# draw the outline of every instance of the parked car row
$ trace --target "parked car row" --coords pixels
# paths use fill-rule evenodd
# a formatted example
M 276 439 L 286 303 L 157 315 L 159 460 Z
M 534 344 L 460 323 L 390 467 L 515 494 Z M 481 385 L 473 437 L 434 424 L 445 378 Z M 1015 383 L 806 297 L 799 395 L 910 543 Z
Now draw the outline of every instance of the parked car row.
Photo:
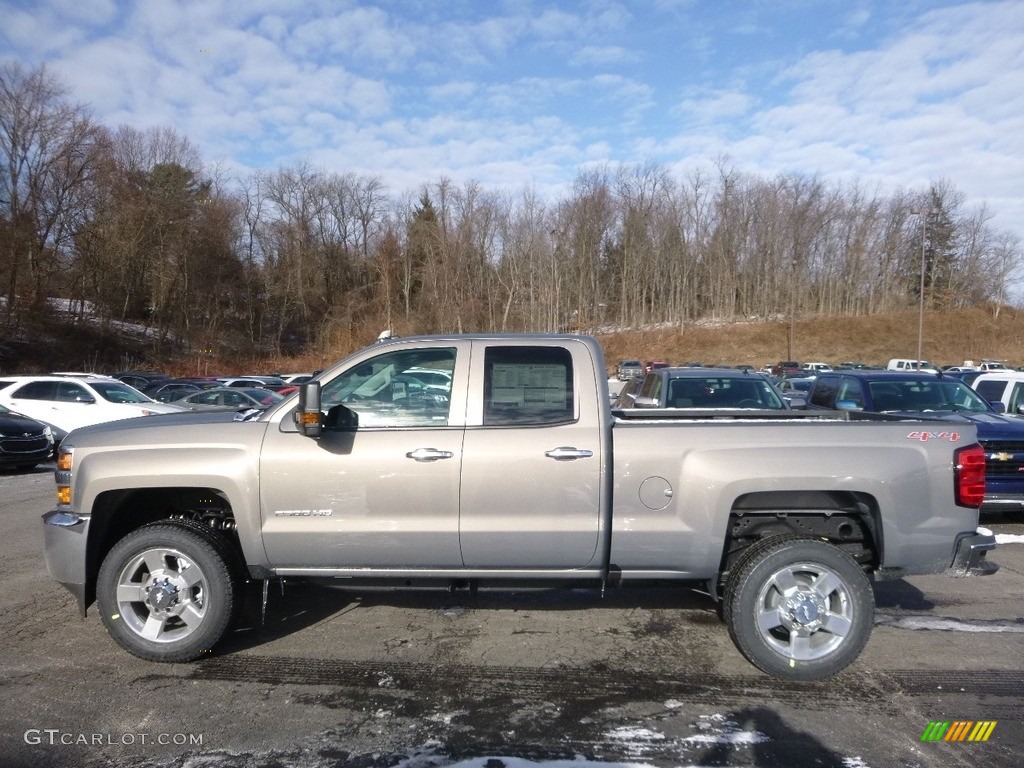
M 728 368 L 669 367 L 653 370 L 641 379 L 632 379 L 623 388 L 612 407 L 619 408 L 680 408 L 700 410 L 717 409 L 740 410 L 746 409 L 789 410 L 791 406 L 768 377 L 754 371 Z
M 11 410 L 37 420 L 49 426 L 57 443 L 75 428 L 121 419 L 154 415 L 184 410 L 178 406 L 157 402 L 126 383 L 111 377 L 88 374 L 73 375 L 52 374 L 7 376 L 0 378 L 0 404 Z
M 287 376 L 268 376 L 175 378 L 154 372 L 131 371 L 109 376 L 86 373 L 57 373 L 41 375 L 13 375 L 0 377 L 0 466 L 31 467 L 53 456 L 56 448 L 69 433 L 78 428 L 124 419 L 201 410 L 236 410 L 268 407 L 280 401 L 300 383 L 311 379 L 314 374 L 291 374 Z

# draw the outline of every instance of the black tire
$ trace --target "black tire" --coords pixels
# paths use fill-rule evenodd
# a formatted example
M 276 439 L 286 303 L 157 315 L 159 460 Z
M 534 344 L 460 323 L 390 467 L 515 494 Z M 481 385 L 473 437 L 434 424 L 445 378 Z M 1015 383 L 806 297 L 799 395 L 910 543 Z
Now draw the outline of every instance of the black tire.
M 745 658 L 764 672 L 783 679 L 802 681 L 818 680 L 833 676 L 853 662 L 862 651 L 870 635 L 874 620 L 874 597 L 869 579 L 853 558 L 836 547 L 822 540 L 803 537 L 776 537 L 756 543 L 745 552 L 727 580 L 723 604 L 723 612 L 732 640 Z
M 109 633 L 122 648 L 142 659 L 161 662 L 190 661 L 211 650 L 223 636 L 234 619 L 239 591 L 238 576 L 229 544 L 221 535 L 197 523 L 176 521 L 152 523 L 132 532 L 115 544 L 103 561 L 97 580 L 97 600 L 102 620 Z

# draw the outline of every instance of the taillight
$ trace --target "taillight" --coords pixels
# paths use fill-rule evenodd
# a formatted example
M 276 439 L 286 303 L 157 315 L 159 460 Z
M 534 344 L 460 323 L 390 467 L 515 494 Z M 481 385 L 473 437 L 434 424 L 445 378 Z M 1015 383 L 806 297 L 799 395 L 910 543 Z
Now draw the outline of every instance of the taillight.
M 984 449 L 978 444 L 955 450 L 954 457 L 954 480 L 955 500 L 958 505 L 968 507 L 980 507 L 985 495 L 985 476 L 986 458 Z

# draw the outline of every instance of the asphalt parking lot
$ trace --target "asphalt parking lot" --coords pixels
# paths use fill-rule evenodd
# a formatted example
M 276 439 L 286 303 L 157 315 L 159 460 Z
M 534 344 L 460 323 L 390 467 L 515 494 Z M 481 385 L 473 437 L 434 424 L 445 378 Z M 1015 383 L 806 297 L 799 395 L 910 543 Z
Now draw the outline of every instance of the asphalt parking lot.
M 409 767 L 469 764 L 498 768 L 514 760 L 630 763 L 664 766 L 815 766 L 859 768 L 1020 765 L 1024 754 L 1024 519 L 986 519 L 982 524 L 1008 539 L 993 557 L 1002 570 L 988 578 L 915 577 L 876 585 L 877 624 L 860 661 L 834 680 L 811 684 L 782 683 L 761 674 L 738 655 L 706 595 L 681 589 L 515 593 L 350 592 L 294 583 L 273 587 L 264 624 L 239 629 L 216 654 L 193 664 L 163 665 L 143 662 L 121 651 L 106 635 L 94 609 L 81 620 L 69 594 L 49 579 L 42 560 L 40 521 L 53 496 L 52 467 L 29 473 L 0 472 L 0 695 L 0 766 L 294 766 Z M 985 742 L 921 741 L 931 722 L 994 722 Z

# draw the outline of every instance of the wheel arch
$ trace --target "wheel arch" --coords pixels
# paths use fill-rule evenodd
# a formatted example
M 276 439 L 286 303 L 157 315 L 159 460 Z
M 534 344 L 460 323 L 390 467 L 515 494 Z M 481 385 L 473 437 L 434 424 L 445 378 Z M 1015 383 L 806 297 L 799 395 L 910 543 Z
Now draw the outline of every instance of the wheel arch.
M 86 558 L 85 605 L 90 605 L 96 598 L 96 582 L 102 562 L 113 546 L 131 532 L 153 522 L 180 519 L 202 524 L 214 531 L 218 531 L 237 553 L 241 563 L 246 561 L 238 538 L 234 513 L 226 494 L 214 488 L 154 487 L 105 491 L 98 496 L 92 508 Z
M 882 561 L 883 546 L 880 510 L 876 499 L 872 495 L 851 491 L 819 490 L 783 490 L 746 493 L 736 498 L 730 511 L 717 584 L 722 583 L 747 549 L 757 542 L 774 537 L 800 535 L 825 540 L 851 555 L 868 572 L 876 570 Z

